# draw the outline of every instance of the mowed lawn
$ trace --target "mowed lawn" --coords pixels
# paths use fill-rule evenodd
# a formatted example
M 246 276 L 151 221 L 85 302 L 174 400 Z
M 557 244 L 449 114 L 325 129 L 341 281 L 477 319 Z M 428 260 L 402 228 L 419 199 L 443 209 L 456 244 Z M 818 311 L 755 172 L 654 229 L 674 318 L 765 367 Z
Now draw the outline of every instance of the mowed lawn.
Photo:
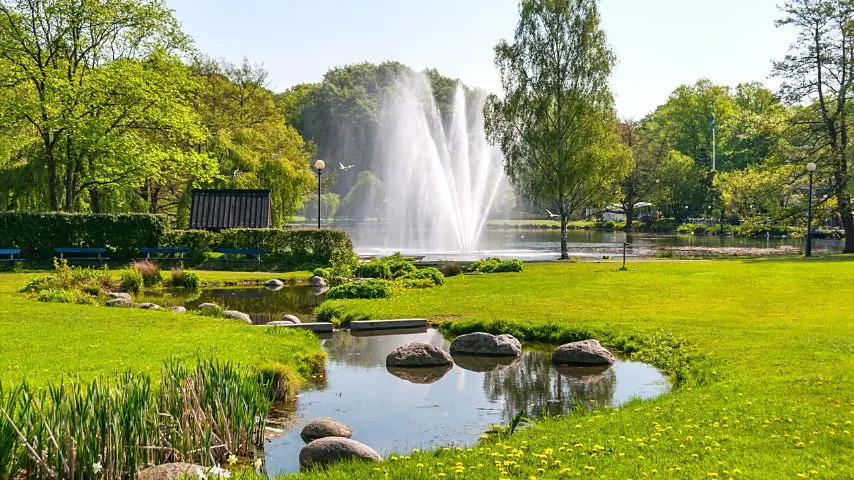
M 158 374 L 164 361 L 174 359 L 192 362 L 201 357 L 233 362 L 253 368 L 287 365 L 303 377 L 317 373 L 322 366 L 324 357 L 316 337 L 307 332 L 283 331 L 249 326 L 233 320 L 167 312 L 39 302 L 17 294 L 27 278 L 44 273 L 1 273 L 0 278 L 0 379 L 4 384 L 17 383 L 26 378 L 31 384 L 42 385 L 63 379 L 89 380 L 101 376 L 108 378 L 128 370 Z M 199 272 L 202 282 L 246 281 L 273 278 L 304 278 L 308 273 L 288 275 L 259 273 Z
M 522 326 L 530 330 L 598 331 L 612 337 L 658 338 L 670 334 L 684 340 L 699 357 L 693 362 L 702 373 L 667 395 L 651 401 L 631 403 L 618 410 L 609 409 L 544 420 L 532 428 L 500 440 L 488 440 L 470 449 L 446 449 L 433 452 L 398 452 L 404 456 L 376 465 L 347 464 L 307 478 L 475 478 L 479 479 L 602 478 L 854 478 L 854 258 L 638 262 L 622 273 L 614 263 L 529 263 L 522 274 L 494 274 L 448 278 L 446 287 L 401 293 L 391 299 L 338 301 L 338 309 L 369 318 L 425 317 L 463 331 L 473 326 L 498 331 L 495 325 Z

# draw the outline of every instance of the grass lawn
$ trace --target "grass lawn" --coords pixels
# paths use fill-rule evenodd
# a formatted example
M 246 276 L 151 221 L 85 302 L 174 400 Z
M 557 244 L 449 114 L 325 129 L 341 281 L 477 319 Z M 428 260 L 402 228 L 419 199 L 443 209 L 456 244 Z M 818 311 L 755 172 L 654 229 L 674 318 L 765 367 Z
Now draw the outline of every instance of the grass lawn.
M 695 352 L 689 366 L 670 369 L 696 371 L 669 395 L 649 401 L 631 403 L 618 410 L 608 409 L 548 419 L 506 438 L 487 440 L 470 449 L 445 449 L 434 452 L 413 453 L 378 464 L 348 464 L 302 478 L 340 479 L 382 477 L 401 479 L 455 478 L 518 479 L 581 477 L 594 478 L 854 478 L 854 257 L 809 259 L 685 261 L 631 263 L 629 272 L 619 272 L 615 264 L 575 263 L 527 264 L 525 273 L 460 276 L 448 279 L 446 287 L 406 292 L 385 300 L 336 301 L 333 305 L 342 312 L 374 318 L 426 317 L 451 331 L 512 330 L 532 337 L 572 337 L 592 330 L 607 339 L 635 338 L 642 352 L 667 367 L 668 356 L 655 355 L 674 343 L 652 341 L 673 334 Z
M 102 375 L 109 376 L 127 370 L 158 373 L 164 360 L 172 358 L 193 361 L 200 357 L 213 357 L 256 367 L 287 365 L 303 377 L 316 373 L 322 365 L 323 354 L 315 337 L 306 332 L 275 332 L 224 319 L 166 312 L 38 302 L 24 297 L 16 292 L 33 273 L 1 273 L 0 278 L 0 381 L 17 383 L 25 378 L 33 384 L 41 385 L 64 378 L 90 379 Z M 211 272 L 199 271 L 202 282 L 215 282 L 261 280 L 271 278 L 307 278 L 310 274 L 303 272 L 292 274 L 271 273 Z

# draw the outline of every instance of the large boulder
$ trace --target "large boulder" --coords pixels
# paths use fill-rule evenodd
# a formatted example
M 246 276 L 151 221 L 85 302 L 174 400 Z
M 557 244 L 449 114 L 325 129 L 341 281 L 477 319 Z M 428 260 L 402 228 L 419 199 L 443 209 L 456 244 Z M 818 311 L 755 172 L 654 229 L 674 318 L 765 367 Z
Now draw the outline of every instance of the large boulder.
M 376 451 L 366 445 L 350 439 L 338 437 L 325 437 L 313 441 L 304 446 L 300 452 L 299 457 L 300 464 L 302 468 L 321 467 L 345 460 L 358 459 L 369 461 L 381 461 L 382 459 Z
M 450 354 L 455 355 L 498 356 L 518 356 L 522 354 L 521 342 L 511 335 L 507 334 L 497 335 L 481 332 L 473 333 L 462 335 L 453 340 L 450 346 Z
M 106 301 L 105 305 L 109 307 L 132 307 L 132 301 L 124 298 L 113 298 Z
M 441 379 L 453 368 L 452 365 L 446 365 L 444 366 L 411 368 L 395 367 L 387 367 L 388 372 L 396 377 L 414 384 L 431 384 Z
M 445 366 L 454 364 L 450 354 L 433 345 L 421 342 L 413 342 L 408 344 L 400 346 L 393 350 L 386 358 L 386 363 L 387 367 L 403 367 L 407 368 L 418 367 L 428 367 Z
M 187 309 L 185 307 L 181 306 L 174 306 L 170 308 L 170 311 L 174 313 L 186 313 L 187 311 Z
M 209 311 L 218 312 L 222 310 L 222 308 L 218 305 L 214 303 L 207 302 L 199 304 L 196 308 L 200 311 Z
M 181 463 L 173 463 L 163 464 L 141 470 L 136 473 L 136 480 L 176 480 L 186 478 L 204 478 L 213 479 L 230 477 L 230 472 L 218 467 L 204 467 L 199 465 L 179 462 Z
M 293 323 L 294 324 L 298 324 L 302 323 L 300 319 L 296 316 L 291 314 L 286 314 L 281 317 L 280 321 Z
M 125 300 L 129 303 L 132 303 L 132 298 L 130 294 L 125 292 L 109 292 L 111 293 L 107 293 L 107 297 L 112 300 L 113 299 L 121 299 Z
M 157 304 L 153 303 L 152 303 L 141 303 L 137 305 L 137 308 L 151 310 L 158 310 L 162 308 Z
M 248 324 L 252 324 L 252 321 L 249 315 L 243 312 L 238 311 L 234 310 L 226 310 L 221 313 L 224 318 L 235 319 L 240 320 Z
M 326 281 L 323 277 L 317 276 L 313 276 L 311 279 L 311 286 L 316 288 L 328 286 Z
M 280 280 L 276 279 L 270 279 L 266 281 L 263 284 L 265 288 L 275 291 L 282 289 L 284 287 L 284 283 Z
M 306 444 L 321 438 L 332 437 L 349 438 L 352 436 L 353 430 L 346 425 L 330 417 L 320 417 L 310 421 L 305 425 L 300 434 L 301 438 Z
M 586 340 L 569 343 L 559 346 L 554 352 L 552 356 L 553 363 L 560 365 L 594 366 L 599 365 L 613 365 L 616 359 L 608 350 L 601 346 L 597 340 L 593 339 Z

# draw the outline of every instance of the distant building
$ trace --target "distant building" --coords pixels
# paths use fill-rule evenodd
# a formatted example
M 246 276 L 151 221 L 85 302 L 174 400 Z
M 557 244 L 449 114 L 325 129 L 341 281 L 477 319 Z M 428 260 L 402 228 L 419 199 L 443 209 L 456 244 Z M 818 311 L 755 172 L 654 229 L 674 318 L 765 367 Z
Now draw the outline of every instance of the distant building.
M 192 202 L 190 218 L 190 228 L 216 231 L 224 229 L 237 228 L 271 228 L 271 202 L 269 190 L 207 189 L 193 189 L 192 194 Z

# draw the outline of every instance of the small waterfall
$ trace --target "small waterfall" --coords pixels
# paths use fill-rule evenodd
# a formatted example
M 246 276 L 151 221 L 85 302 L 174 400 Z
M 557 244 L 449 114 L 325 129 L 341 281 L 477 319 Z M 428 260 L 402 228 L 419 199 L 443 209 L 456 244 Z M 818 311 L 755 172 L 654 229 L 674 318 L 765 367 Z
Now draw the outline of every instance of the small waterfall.
M 428 79 L 420 74 L 402 75 L 397 86 L 384 96 L 377 143 L 385 192 L 383 223 L 387 226 L 370 239 L 372 246 L 401 251 L 469 253 L 477 252 L 479 239 L 500 184 L 504 180 L 501 151 L 486 141 L 482 111 L 486 95 L 481 92 L 467 95 L 461 85 L 457 85 L 451 109 L 443 115 L 437 107 Z

